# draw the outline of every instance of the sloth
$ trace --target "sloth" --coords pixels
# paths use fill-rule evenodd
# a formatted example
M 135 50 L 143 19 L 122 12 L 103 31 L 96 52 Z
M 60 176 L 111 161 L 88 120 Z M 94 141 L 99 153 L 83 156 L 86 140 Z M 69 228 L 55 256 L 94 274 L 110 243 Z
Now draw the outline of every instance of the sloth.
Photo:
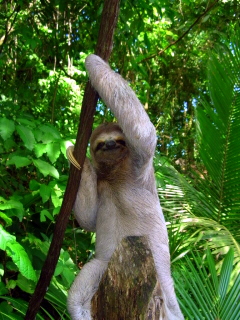
M 91 300 L 98 288 L 101 279 L 108 266 L 108 262 L 121 240 L 129 236 L 144 236 L 152 253 L 156 270 L 157 277 L 162 290 L 165 319 L 170 320 L 179 320 L 183 319 L 175 293 L 170 268 L 170 258 L 166 225 L 158 197 L 154 175 L 153 160 L 156 144 L 156 134 L 155 129 L 143 107 L 133 91 L 122 77 L 116 73 L 98 56 L 92 54 L 87 57 L 85 64 L 92 85 L 117 119 L 117 123 L 106 123 L 101 125 L 93 131 L 90 140 L 90 151 L 92 162 L 86 158 L 83 168 L 82 177 L 73 210 L 76 218 L 80 226 L 87 231 L 96 231 L 96 239 L 95 257 L 83 267 L 70 288 L 68 296 L 68 310 L 73 320 L 91 320 Z

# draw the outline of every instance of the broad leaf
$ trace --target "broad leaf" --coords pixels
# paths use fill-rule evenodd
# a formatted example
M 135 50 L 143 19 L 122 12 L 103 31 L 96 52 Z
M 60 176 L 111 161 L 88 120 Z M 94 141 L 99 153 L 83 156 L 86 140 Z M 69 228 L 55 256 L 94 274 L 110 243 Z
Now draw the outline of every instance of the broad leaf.
M 46 216 L 49 220 L 53 221 L 54 220 L 51 214 L 48 210 L 45 209 L 41 211 L 40 216 L 40 220 L 41 222 L 45 222 L 46 220 Z
M 40 160 L 33 160 L 34 164 L 44 176 L 50 175 L 57 179 L 59 178 L 59 174 L 57 170 L 51 165 L 48 163 L 44 161 L 39 159 Z
M 52 126 L 44 125 L 39 126 L 39 129 L 42 130 L 43 133 L 41 138 L 42 142 L 47 143 L 48 143 L 61 139 L 61 137 L 58 131 Z
M 35 153 L 38 159 L 40 157 L 46 152 L 47 146 L 46 144 L 41 143 L 39 144 L 35 144 L 34 149 Z
M 55 142 L 47 144 L 46 151 L 49 158 L 52 163 L 56 162 L 56 161 L 58 158 L 60 154 L 60 142 Z
M 17 167 L 16 168 L 27 166 L 31 163 L 31 160 L 29 158 L 20 156 L 14 156 L 9 160 L 7 161 L 7 165 L 9 165 L 13 164 Z
M 20 125 L 19 125 L 15 127 L 22 140 L 24 144 L 27 149 L 32 150 L 34 146 L 35 142 L 35 140 L 34 136 L 32 132 L 28 127 Z
M 3 139 L 4 140 L 8 139 L 13 133 L 15 129 L 15 126 L 14 121 L 10 120 L 6 118 L 1 118 L 0 121 L 0 135 Z
M 15 237 L 10 234 L 0 226 L 0 248 L 5 251 L 7 252 L 8 256 L 10 256 L 15 264 L 16 264 L 23 276 L 31 280 L 36 281 L 36 274 L 33 268 L 30 260 L 24 248 L 17 242 Z
M 5 201 L 1 204 L 0 205 L 0 209 L 3 210 L 16 209 L 22 213 L 24 211 L 23 206 L 23 204 L 19 201 L 12 199 Z
M 40 194 L 42 198 L 43 203 L 44 203 L 49 200 L 49 199 L 51 195 L 52 188 L 50 186 L 43 184 L 41 184 L 40 189 Z

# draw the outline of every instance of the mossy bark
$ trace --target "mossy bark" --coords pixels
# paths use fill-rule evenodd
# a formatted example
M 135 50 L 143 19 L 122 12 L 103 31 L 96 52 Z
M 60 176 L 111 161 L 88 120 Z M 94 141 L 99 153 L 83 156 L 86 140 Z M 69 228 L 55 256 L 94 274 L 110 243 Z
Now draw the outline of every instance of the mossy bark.
M 155 320 L 159 318 L 162 311 L 161 307 L 162 303 L 160 286 L 157 281 L 155 268 L 151 252 L 144 237 L 128 237 L 121 242 L 114 254 L 109 263 L 108 269 L 104 275 L 97 292 L 94 297 L 92 302 L 93 318 L 95 320 Z

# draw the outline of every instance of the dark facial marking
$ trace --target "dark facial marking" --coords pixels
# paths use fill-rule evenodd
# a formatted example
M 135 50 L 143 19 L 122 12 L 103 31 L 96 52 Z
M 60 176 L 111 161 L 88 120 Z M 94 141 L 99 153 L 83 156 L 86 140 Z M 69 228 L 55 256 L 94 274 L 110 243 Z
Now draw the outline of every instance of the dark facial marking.
M 95 151 L 97 151 L 103 148 L 105 144 L 104 142 L 100 142 L 96 145 L 98 146 L 96 147 Z
M 115 140 L 113 139 L 111 140 L 107 140 L 104 142 L 102 141 L 98 143 L 96 148 L 95 151 L 96 152 L 100 150 L 106 151 L 107 150 L 112 150 L 120 147 L 120 145 L 125 146 L 126 146 L 126 144 L 124 140 L 123 139 L 119 139 Z
M 116 141 L 117 143 L 123 145 L 121 146 L 126 146 L 126 142 L 124 140 L 120 139 Z

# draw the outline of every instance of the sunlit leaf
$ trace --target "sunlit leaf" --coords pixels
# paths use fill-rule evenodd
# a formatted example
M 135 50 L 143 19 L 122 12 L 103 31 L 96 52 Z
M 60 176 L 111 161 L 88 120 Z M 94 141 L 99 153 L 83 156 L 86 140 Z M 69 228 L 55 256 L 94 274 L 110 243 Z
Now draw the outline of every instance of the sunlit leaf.
M 0 135 L 3 139 L 4 140 L 8 139 L 13 133 L 15 129 L 15 126 L 14 121 L 10 120 L 6 118 L 0 118 Z
M 33 162 L 34 164 L 44 176 L 50 175 L 57 179 L 59 178 L 59 174 L 57 170 L 51 165 L 48 163 L 44 161 L 39 159 L 37 160 L 34 159 Z
M 24 144 L 27 149 L 32 150 L 34 146 L 35 142 L 35 139 L 33 133 L 28 127 L 20 125 L 18 125 L 17 124 L 16 129 L 20 136 Z
M 22 167 L 27 166 L 31 163 L 31 160 L 29 158 L 20 156 L 15 156 L 11 157 L 11 159 L 7 161 L 7 165 L 9 165 L 13 164 L 18 168 Z
M 24 248 L 17 242 L 15 237 L 10 234 L 0 225 L 0 248 L 5 251 L 7 252 L 8 256 L 12 258 L 13 262 L 16 264 L 19 269 L 19 270 L 26 278 L 31 280 L 36 281 L 36 274 L 33 268 L 30 260 Z

